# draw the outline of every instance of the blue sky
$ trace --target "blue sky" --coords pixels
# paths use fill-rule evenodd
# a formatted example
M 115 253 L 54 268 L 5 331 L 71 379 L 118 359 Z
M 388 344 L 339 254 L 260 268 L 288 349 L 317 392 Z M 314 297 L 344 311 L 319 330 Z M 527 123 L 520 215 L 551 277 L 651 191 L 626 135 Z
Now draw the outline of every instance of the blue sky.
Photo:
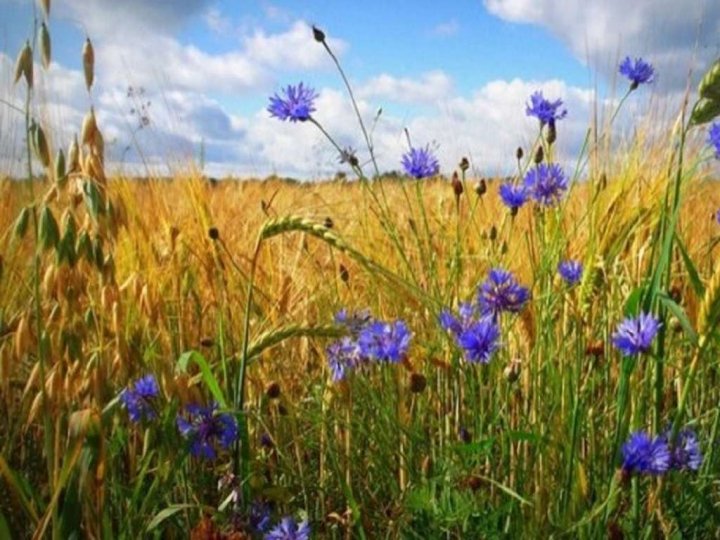
M 311 125 L 287 125 L 270 118 L 264 110 L 269 95 L 289 83 L 305 81 L 320 92 L 316 116 L 341 144 L 361 147 L 361 139 L 340 80 L 322 47 L 312 40 L 310 24 L 324 28 L 355 88 L 365 120 L 371 122 L 379 106 L 384 110 L 373 136 L 383 168 L 396 168 L 406 144 L 402 130 L 407 126 L 415 144 L 432 144 L 448 171 L 465 154 L 481 174 L 502 174 L 512 167 L 513 148 L 530 142 L 537 126 L 524 113 L 524 103 L 535 88 L 566 101 L 570 113 L 560 128 L 559 152 L 570 162 L 588 126 L 594 101 L 603 108 L 614 94 L 625 90 L 625 81 L 615 81 L 617 61 L 626 55 L 643 56 L 655 64 L 659 81 L 632 96 L 627 112 L 631 118 L 678 98 L 689 67 L 704 68 L 720 51 L 720 4 L 711 1 L 627 0 L 483 0 L 441 3 L 424 1 L 364 2 L 331 1 L 127 0 L 53 0 L 50 25 L 53 42 L 53 64 L 48 73 L 38 71 L 40 105 L 34 113 L 50 124 L 54 144 L 65 146 L 90 104 L 95 105 L 109 148 L 111 161 L 128 170 L 149 162 L 159 167 L 178 166 L 196 157 L 203 142 L 208 173 L 265 176 L 272 173 L 308 178 L 325 177 L 341 169 L 334 152 Z M 12 85 L 11 74 L 15 55 L 32 30 L 33 0 L 0 0 L 0 98 L 13 104 L 22 101 L 22 89 Z M 97 83 L 90 98 L 83 88 L 79 53 L 86 34 L 95 42 L 97 61 Z M 127 97 L 127 87 L 144 88 L 143 102 L 150 101 L 148 126 L 137 130 L 137 117 L 128 112 L 140 102 Z M 7 168 L 21 150 L 21 136 L 14 135 L 1 147 Z M 10 134 L 20 124 L 9 110 L 0 110 L 0 128 Z

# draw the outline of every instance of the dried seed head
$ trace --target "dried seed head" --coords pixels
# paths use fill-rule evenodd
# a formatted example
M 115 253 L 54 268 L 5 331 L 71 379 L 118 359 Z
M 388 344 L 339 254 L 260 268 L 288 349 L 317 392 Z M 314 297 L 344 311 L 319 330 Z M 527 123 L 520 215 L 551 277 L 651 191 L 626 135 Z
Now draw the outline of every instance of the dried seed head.
M 95 58 L 93 46 L 88 36 L 82 50 L 82 58 L 84 75 L 87 89 L 89 91 L 93 84 L 94 78 L 94 66 Z
M 468 170 L 470 165 L 468 159 L 464 156 L 460 161 L 459 166 L 460 170 L 464 172 Z
M 540 164 L 544 159 L 544 150 L 542 146 L 538 146 L 538 147 L 535 153 L 534 159 L 534 163 L 536 164 Z
M 36 156 L 43 166 L 44 168 L 48 168 L 50 164 L 50 155 L 46 137 L 44 131 L 40 125 L 33 122 L 30 128 L 32 135 L 32 145 Z
M 326 38 L 325 34 L 322 30 L 317 27 L 313 25 L 312 28 L 314 40 L 320 43 L 324 43 Z
M 29 40 L 28 40 L 20 51 L 16 60 L 14 79 L 14 83 L 18 82 L 21 76 L 24 77 L 29 88 L 33 88 L 33 66 L 32 51 Z
M 487 192 L 487 183 L 485 179 L 481 178 L 478 182 L 475 187 L 475 191 L 478 196 L 481 197 Z
M 453 174 L 451 183 L 456 200 L 457 201 L 462 194 L 464 190 L 463 185 L 458 176 L 456 170 Z
M 328 217 L 326 217 L 324 221 L 324 226 L 329 229 L 333 228 L 334 224 L 332 218 Z
M 671 286 L 668 292 L 670 297 L 675 303 L 679 304 L 682 300 L 682 293 L 681 288 L 678 284 Z
M 216 241 L 220 238 L 219 231 L 217 227 L 212 227 L 208 229 L 208 234 L 211 240 Z
M 49 68 L 51 61 L 51 43 L 50 34 L 46 24 L 43 22 L 39 30 L 39 34 L 38 38 L 41 55 L 41 61 L 43 66 L 46 70 Z
M 410 374 L 410 391 L 413 393 L 420 393 L 424 391 L 427 385 L 427 379 L 423 374 L 414 372 Z
M 519 377 L 521 370 L 521 361 L 518 359 L 513 359 L 504 369 L 503 373 L 506 379 L 510 383 L 515 382 Z
M 84 117 L 81 130 L 81 141 L 83 145 L 91 145 L 95 140 L 95 134 L 97 130 L 97 125 L 96 118 L 94 112 L 94 107 L 91 107 Z
M 492 225 L 489 232 L 489 237 L 490 241 L 495 241 L 497 237 L 497 227 L 494 225 Z
M 281 393 L 281 388 L 278 382 L 273 381 L 267 386 L 265 391 L 266 395 L 269 399 L 278 399 Z
M 590 356 L 594 356 L 596 359 L 604 355 L 605 345 L 603 340 L 596 340 L 589 343 L 586 348 L 586 354 Z
M 77 135 L 75 135 L 71 144 L 69 148 L 68 152 L 67 173 L 77 172 L 79 169 L 79 146 L 78 142 Z
M 517 147 L 516 152 L 516 157 L 518 161 L 522 159 L 524 155 L 524 152 L 522 147 Z
M 341 280 L 346 284 L 349 280 L 349 272 L 347 268 L 342 264 L 340 264 L 339 267 L 339 272 Z

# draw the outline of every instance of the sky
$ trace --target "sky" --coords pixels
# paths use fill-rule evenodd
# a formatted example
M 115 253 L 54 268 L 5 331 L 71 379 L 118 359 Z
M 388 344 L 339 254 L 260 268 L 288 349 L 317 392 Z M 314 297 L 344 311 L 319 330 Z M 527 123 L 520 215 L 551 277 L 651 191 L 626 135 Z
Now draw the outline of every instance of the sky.
M 537 134 L 537 121 L 525 115 L 525 105 L 534 90 L 564 101 L 569 115 L 558 124 L 558 158 L 571 163 L 578 153 L 595 108 L 610 110 L 627 89 L 628 81 L 618 78 L 617 65 L 626 55 L 645 58 L 656 67 L 656 82 L 631 94 L 617 120 L 617 130 L 629 129 L 644 115 L 675 111 L 689 78 L 692 85 L 720 53 L 720 2 L 713 0 L 477 0 L 438 2 L 411 0 L 350 2 L 343 0 L 52 0 L 49 23 L 53 57 L 49 71 L 37 66 L 33 114 L 49 133 L 53 146 L 66 148 L 89 107 L 94 105 L 111 167 L 120 172 L 164 174 L 199 164 L 208 176 L 263 177 L 273 174 L 309 180 L 332 177 L 338 171 L 350 172 L 321 132 L 310 123 L 286 123 L 270 117 L 267 108 L 269 96 L 301 81 L 318 91 L 314 117 L 341 147 L 355 148 L 362 163 L 368 159 L 361 130 L 340 75 L 323 47 L 312 39 L 312 24 L 322 28 L 350 81 L 382 170 L 398 170 L 409 139 L 413 146 L 430 146 L 440 159 L 441 171 L 449 174 L 464 155 L 479 175 L 504 175 L 514 172 L 516 147 L 530 145 Z M 14 60 L 26 39 L 32 39 L 35 18 L 43 16 L 34 0 L 0 0 L 0 171 L 22 175 L 24 117 L 10 106 L 23 107 L 26 86 L 13 84 Z M 97 80 L 90 94 L 85 90 L 80 52 L 87 36 L 94 42 Z

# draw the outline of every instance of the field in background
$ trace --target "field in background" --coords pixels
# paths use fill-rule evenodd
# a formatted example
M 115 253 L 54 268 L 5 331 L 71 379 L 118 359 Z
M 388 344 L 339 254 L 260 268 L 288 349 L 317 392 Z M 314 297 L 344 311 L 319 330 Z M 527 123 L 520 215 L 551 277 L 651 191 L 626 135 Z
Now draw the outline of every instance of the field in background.
M 541 214 L 524 207 L 513 220 L 497 195 L 498 182 L 488 181 L 486 194 L 476 194 L 477 180 L 467 179 L 457 205 L 450 182 L 437 180 L 385 182 L 371 187 L 386 200 L 407 257 L 405 261 L 380 225 L 375 204 L 361 183 L 213 182 L 191 176 L 170 181 L 109 180 L 106 196 L 114 202 L 114 239 L 104 247 L 114 260 L 113 275 L 96 274 L 85 260 L 70 269 L 47 254 L 39 288 L 49 327 L 82 334 L 82 347 L 75 359 L 54 336 L 47 387 L 53 407 L 70 413 L 54 427 L 57 449 L 72 442 L 73 410 L 95 415 L 131 381 L 148 372 L 156 373 L 164 395 L 175 403 L 208 400 L 201 375 L 178 373 L 176 362 L 183 352 L 196 349 L 205 356 L 224 388 L 232 385 L 222 374 L 223 358 L 237 361 L 241 348 L 250 262 L 259 232 L 268 220 L 296 215 L 346 243 L 382 268 L 380 272 L 306 231 L 286 232 L 265 241 L 259 260 L 250 335 L 259 336 L 293 325 L 313 327 L 330 324 L 338 309 L 370 309 L 378 319 L 403 318 L 415 334 L 407 361 L 336 385 L 330 381 L 324 349 L 329 340 L 292 336 L 267 350 L 249 367 L 247 405 L 252 452 L 253 490 L 290 512 L 302 507 L 320 535 L 344 535 L 355 518 L 369 538 L 384 534 L 495 534 L 502 530 L 544 535 L 582 522 L 604 498 L 616 467 L 612 449 L 619 362 L 607 339 L 621 317 L 628 297 L 647 272 L 667 182 L 660 168 L 636 158 L 618 163 L 613 177 L 574 184 L 557 226 L 560 235 L 552 242 L 553 259 L 572 257 L 583 260 L 592 278 L 569 292 L 542 265 L 545 257 L 538 248 Z M 1 183 L 0 378 L 6 415 L 4 453 L 12 470 L 26 471 L 27 481 L 42 490 L 39 430 L 38 372 L 31 352 L 38 342 L 32 330 L 32 239 L 18 240 L 12 230 L 29 192 L 26 182 Z M 163 508 L 186 500 L 192 509 L 161 522 L 167 535 L 199 522 L 198 503 L 209 511 L 222 501 L 215 485 L 221 470 L 152 452 L 154 436 L 134 431 L 119 414 L 116 421 L 97 428 L 111 438 L 102 452 L 105 482 L 78 479 L 79 499 L 92 509 L 93 494 L 111 502 L 107 519 L 119 519 L 127 502 L 126 486 L 146 486 L 152 500 L 136 499 L 125 529 L 140 533 Z M 471 298 L 491 267 L 507 267 L 533 289 L 535 298 L 521 316 L 505 322 L 502 348 L 488 366 L 464 366 L 437 323 L 438 308 Z M 712 274 L 719 227 L 713 216 L 720 199 L 715 182 L 694 175 L 683 182 L 684 201 L 677 230 L 704 281 Z M 679 396 L 690 353 L 676 319 L 670 332 L 663 414 L 666 422 Z M 717 416 L 716 363 L 706 363 L 692 406 L 699 431 L 708 437 Z M 671 264 L 672 292 L 695 324 L 699 301 L 677 252 Z M 81 204 L 71 184 L 45 198 L 52 209 Z M 21 502 L 4 492 L 11 522 L 30 524 Z M 180 463 L 191 480 L 191 493 L 175 481 L 172 468 Z M 68 309 L 72 287 L 87 290 L 81 306 Z M 428 386 L 413 394 L 411 380 L 421 373 Z M 627 510 L 622 504 L 609 515 L 617 527 Z M 594 520 L 585 524 L 591 536 L 608 525 Z M 651 514 L 646 519 L 656 527 L 676 528 Z M 644 405 L 641 390 L 631 396 L 632 410 Z M 431 294 L 438 304 L 423 302 L 414 287 Z M 259 444 L 263 433 L 272 436 L 272 451 Z M 567 446 L 578 421 L 577 450 Z M 33 187 L 38 197 L 52 186 L 38 183 Z M 136 470 L 146 457 L 153 472 Z M 93 324 L 75 314 L 92 311 Z M 696 509 L 693 497 L 680 503 Z

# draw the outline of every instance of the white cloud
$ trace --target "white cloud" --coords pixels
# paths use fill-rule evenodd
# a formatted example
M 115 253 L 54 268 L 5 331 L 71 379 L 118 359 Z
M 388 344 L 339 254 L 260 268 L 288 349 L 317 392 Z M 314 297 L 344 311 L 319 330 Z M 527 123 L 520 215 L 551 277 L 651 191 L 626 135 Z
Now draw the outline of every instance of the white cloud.
M 419 79 L 405 78 L 397 78 L 387 74 L 382 74 L 363 84 L 358 90 L 358 95 L 365 98 L 383 99 L 398 103 L 433 103 L 443 99 L 451 93 L 453 85 L 451 78 L 441 70 L 435 70 L 421 75 Z
M 703 69 L 719 54 L 717 36 L 720 31 L 720 3 L 714 0 L 664 0 L 642 1 L 612 0 L 566 0 L 560 8 L 556 0 L 483 0 L 485 6 L 492 13 L 508 21 L 535 24 L 545 27 L 567 44 L 579 60 L 585 61 L 609 75 L 615 72 L 617 59 L 626 55 L 643 56 L 655 64 L 658 72 L 658 86 L 664 91 L 684 86 L 689 68 Z
M 451 20 L 440 23 L 433 28 L 431 32 L 434 35 L 440 37 L 448 37 L 456 35 L 460 29 L 460 25 L 456 19 Z

